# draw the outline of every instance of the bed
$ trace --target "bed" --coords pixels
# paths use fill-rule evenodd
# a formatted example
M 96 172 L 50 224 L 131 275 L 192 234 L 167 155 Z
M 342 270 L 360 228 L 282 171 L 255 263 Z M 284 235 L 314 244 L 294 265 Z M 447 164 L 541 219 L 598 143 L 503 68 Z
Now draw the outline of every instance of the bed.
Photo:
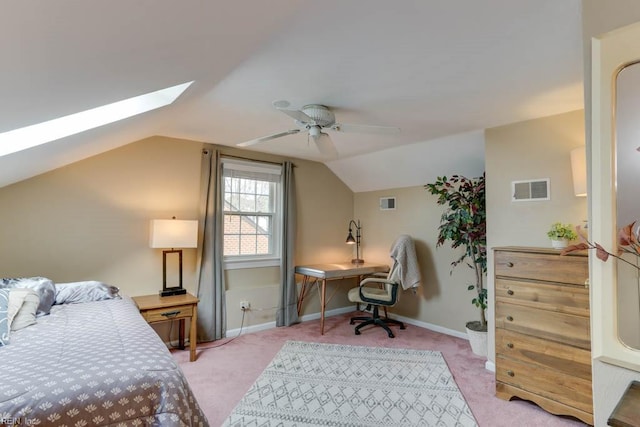
M 50 307 L 49 314 L 39 313 L 35 323 L 10 333 L 8 342 L 0 348 L 1 371 L 0 378 L 0 424 L 67 426 L 209 426 L 182 372 L 159 337 L 140 315 L 133 301 L 128 296 L 116 297 L 88 302 L 54 304 Z

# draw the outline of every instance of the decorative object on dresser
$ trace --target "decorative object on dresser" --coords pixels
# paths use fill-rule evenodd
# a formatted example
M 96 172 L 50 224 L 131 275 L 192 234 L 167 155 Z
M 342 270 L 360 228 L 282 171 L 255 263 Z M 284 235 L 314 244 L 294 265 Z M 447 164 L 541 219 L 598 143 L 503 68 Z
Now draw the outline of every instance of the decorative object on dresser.
M 547 233 L 547 235 L 551 240 L 552 248 L 558 249 L 562 249 L 567 247 L 570 241 L 577 239 L 578 235 L 574 230 L 574 226 L 571 224 L 563 224 L 559 222 L 553 223 L 550 229 Z
M 485 312 L 487 307 L 486 301 L 487 291 L 484 285 L 484 276 L 487 271 L 485 173 L 481 177 L 471 178 L 455 175 L 450 178 L 444 177 L 438 177 L 435 183 L 424 185 L 431 194 L 438 196 L 437 204 L 447 206 L 441 217 L 438 238 L 436 246 L 442 246 L 446 241 L 450 241 L 453 249 L 461 247 L 465 250 L 460 257 L 451 263 L 452 269 L 463 263 L 473 269 L 475 274 L 475 283 L 467 286 L 468 290 L 476 290 L 476 294 L 471 302 L 480 310 L 480 320 L 467 322 L 466 327 L 471 347 L 474 354 L 487 357 L 487 325 Z
M 184 349 L 185 319 L 190 319 L 190 325 L 189 341 L 190 347 L 190 361 L 196 361 L 197 327 L 197 305 L 199 301 L 197 297 L 188 293 L 168 296 L 154 295 L 138 296 L 132 298 L 146 321 L 150 324 L 175 320 L 179 320 L 179 344 L 178 348 Z
M 170 220 L 152 220 L 150 224 L 150 248 L 163 248 L 163 280 L 163 289 L 160 293 L 161 296 L 179 295 L 187 293 L 182 286 L 182 249 L 174 249 L 177 248 L 196 248 L 198 236 L 198 221 L 194 220 L 178 220 L 174 217 Z M 173 287 L 167 286 L 167 254 L 174 253 L 178 255 L 178 285 Z M 170 251 L 165 249 L 170 247 Z
M 593 424 L 588 273 L 588 257 L 586 251 L 563 256 L 559 250 L 527 247 L 494 247 L 495 275 L 496 391 L 497 397 L 507 400 L 516 397 L 532 401 L 552 414 L 573 416 L 589 424 Z

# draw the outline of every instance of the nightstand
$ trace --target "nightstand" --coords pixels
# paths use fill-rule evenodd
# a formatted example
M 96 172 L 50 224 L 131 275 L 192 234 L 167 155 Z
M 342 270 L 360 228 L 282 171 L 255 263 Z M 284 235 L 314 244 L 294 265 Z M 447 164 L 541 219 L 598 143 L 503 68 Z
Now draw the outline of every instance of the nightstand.
M 179 348 L 184 350 L 185 319 L 190 319 L 190 331 L 189 335 L 190 355 L 190 361 L 195 361 L 196 357 L 197 329 L 197 310 L 198 298 L 188 293 L 187 294 L 162 297 L 158 295 L 149 295 L 134 297 L 132 298 L 138 307 L 141 314 L 149 324 L 157 323 L 175 320 L 179 320 Z

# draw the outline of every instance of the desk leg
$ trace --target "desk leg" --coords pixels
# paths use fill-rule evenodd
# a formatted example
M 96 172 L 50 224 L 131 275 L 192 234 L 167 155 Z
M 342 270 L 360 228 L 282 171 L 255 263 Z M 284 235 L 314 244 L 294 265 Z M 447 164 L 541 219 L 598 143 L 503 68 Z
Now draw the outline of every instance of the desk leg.
M 185 319 L 179 319 L 179 340 L 178 347 L 181 351 L 185 349 L 184 332 L 185 334 Z
M 190 339 L 190 361 L 192 362 L 196 360 L 197 333 L 197 305 L 193 305 L 193 314 L 191 319 L 190 330 L 189 341 Z
M 321 324 L 321 335 L 325 334 L 324 333 L 325 308 L 326 300 L 326 279 L 322 279 L 321 292 Z
M 305 275 L 304 275 L 300 290 L 300 294 L 298 298 L 297 307 L 297 311 L 298 315 L 300 315 L 303 302 L 307 289 L 309 278 L 309 276 Z

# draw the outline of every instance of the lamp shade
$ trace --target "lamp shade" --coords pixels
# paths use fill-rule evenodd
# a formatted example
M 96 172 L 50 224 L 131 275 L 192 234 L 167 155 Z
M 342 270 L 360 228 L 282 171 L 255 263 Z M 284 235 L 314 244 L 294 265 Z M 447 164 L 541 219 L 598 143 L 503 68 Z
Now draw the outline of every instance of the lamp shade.
M 171 219 L 167 220 L 151 220 L 150 227 L 150 248 L 197 248 L 197 241 L 198 221 L 194 220 L 182 220 Z
M 584 146 L 571 150 L 571 164 L 573 177 L 574 195 L 581 197 L 587 196 L 587 181 L 586 158 L 586 151 Z

